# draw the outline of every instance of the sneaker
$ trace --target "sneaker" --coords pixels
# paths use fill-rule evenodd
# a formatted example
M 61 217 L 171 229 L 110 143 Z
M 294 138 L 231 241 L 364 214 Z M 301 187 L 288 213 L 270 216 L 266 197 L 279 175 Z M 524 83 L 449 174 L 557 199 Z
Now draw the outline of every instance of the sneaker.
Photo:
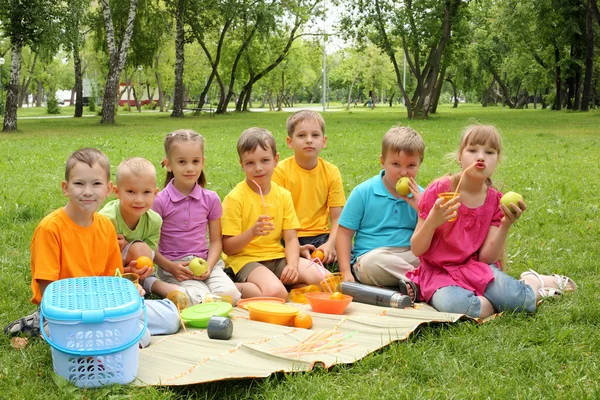
M 11 336 L 17 336 L 21 334 L 30 337 L 36 337 L 40 335 L 40 318 L 39 309 L 33 313 L 27 316 L 14 321 L 7 325 L 4 329 L 4 334 Z

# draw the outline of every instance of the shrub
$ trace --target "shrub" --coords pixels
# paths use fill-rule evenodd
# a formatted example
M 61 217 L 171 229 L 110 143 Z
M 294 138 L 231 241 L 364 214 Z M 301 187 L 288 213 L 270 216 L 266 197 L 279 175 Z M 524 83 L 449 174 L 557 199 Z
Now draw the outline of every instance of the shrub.
M 59 103 L 54 94 L 50 96 L 49 95 L 47 102 L 47 113 L 50 114 L 60 114 L 60 110 Z

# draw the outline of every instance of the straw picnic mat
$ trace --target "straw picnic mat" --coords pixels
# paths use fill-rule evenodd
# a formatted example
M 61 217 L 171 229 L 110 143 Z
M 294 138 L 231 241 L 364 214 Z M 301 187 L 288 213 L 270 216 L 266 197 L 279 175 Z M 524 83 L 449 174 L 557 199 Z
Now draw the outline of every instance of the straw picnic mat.
M 350 364 L 393 342 L 406 339 L 419 325 L 434 322 L 455 322 L 463 316 L 458 314 L 440 313 L 424 303 L 413 308 L 401 309 L 379 307 L 352 302 L 343 315 L 320 314 L 312 312 L 309 305 L 293 304 L 302 312 L 306 312 L 313 317 L 313 327 L 309 330 L 270 324 L 249 320 L 247 310 L 235 306 L 229 315 L 234 325 L 232 338 L 228 340 L 209 339 L 205 329 L 189 328 L 186 334 L 182 329 L 176 335 L 152 337 L 151 346 L 140 350 L 138 375 L 133 384 L 140 386 L 153 385 L 169 386 L 194 384 L 229 379 L 253 378 L 266 377 L 276 372 L 309 371 L 317 364 L 328 368 L 336 364 Z M 296 352 L 301 343 L 315 343 L 317 337 L 327 337 L 331 344 L 327 346 L 309 348 L 305 351 Z M 283 353 L 291 348 L 293 352 Z

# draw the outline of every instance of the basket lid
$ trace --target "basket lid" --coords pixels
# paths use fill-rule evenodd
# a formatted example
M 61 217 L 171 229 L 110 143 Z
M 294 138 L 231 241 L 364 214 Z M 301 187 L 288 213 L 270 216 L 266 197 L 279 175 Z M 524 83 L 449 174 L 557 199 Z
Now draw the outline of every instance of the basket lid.
M 143 300 L 133 283 L 125 279 L 117 277 L 83 277 L 63 279 L 53 282 L 45 289 L 41 304 L 41 312 L 45 318 L 59 320 L 80 321 L 84 323 L 100 323 L 109 318 L 123 317 L 141 311 Z

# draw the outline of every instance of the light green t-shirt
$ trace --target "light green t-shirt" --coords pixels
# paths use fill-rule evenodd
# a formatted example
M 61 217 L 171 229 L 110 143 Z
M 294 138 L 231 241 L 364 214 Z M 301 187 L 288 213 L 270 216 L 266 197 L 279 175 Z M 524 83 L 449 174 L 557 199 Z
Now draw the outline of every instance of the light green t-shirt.
M 161 216 L 153 210 L 149 210 L 141 216 L 135 229 L 131 230 L 127 225 L 123 219 L 120 212 L 120 200 L 119 199 L 108 202 L 99 212 L 99 213 L 109 218 L 115 227 L 117 234 L 122 234 L 127 241 L 140 240 L 144 241 L 152 250 L 156 251 L 160 235 L 162 220 Z

